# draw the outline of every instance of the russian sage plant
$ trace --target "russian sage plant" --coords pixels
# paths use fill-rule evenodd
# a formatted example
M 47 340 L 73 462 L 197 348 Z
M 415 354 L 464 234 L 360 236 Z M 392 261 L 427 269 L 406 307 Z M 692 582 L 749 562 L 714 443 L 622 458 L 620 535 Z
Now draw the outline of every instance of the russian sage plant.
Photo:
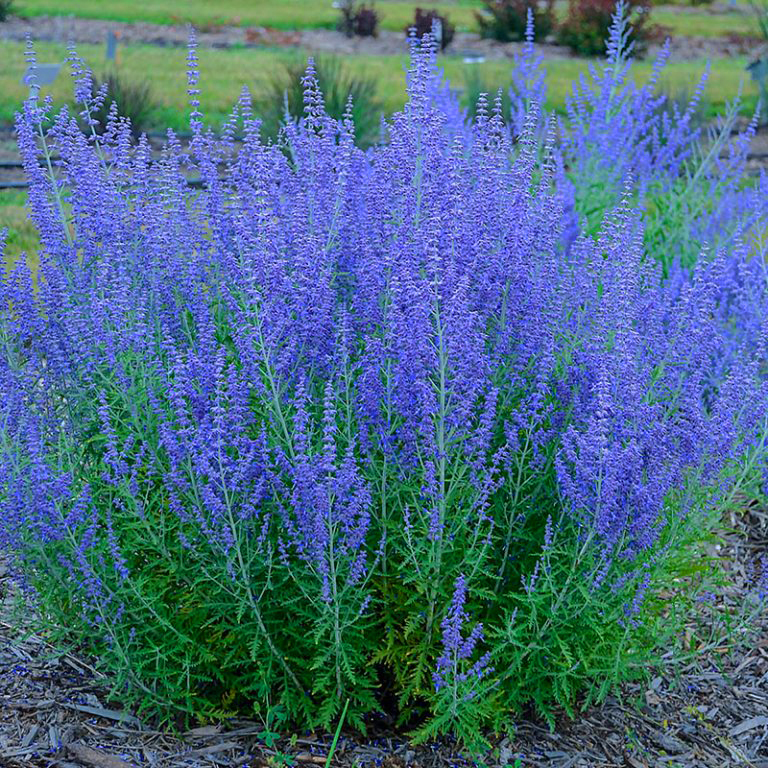
M 755 186 L 745 184 L 747 151 L 758 122 L 759 112 L 741 133 L 735 128 L 740 109 L 740 93 L 735 95 L 723 118 L 705 133 L 694 120 L 709 78 L 709 68 L 704 70 L 685 109 L 669 104 L 659 81 L 669 58 L 669 42 L 661 48 L 647 81 L 639 86 L 632 77 L 632 46 L 626 6 L 619 4 L 608 35 L 606 60 L 600 65 L 591 65 L 588 75 L 575 84 L 566 105 L 567 118 L 562 127 L 564 161 L 574 186 L 572 206 L 584 218 L 583 229 L 596 235 L 606 212 L 629 183 L 637 204 L 645 210 L 646 250 L 667 269 L 691 268 L 704 248 L 732 248 L 737 232 L 750 231 L 765 213 L 765 208 L 754 197 L 764 195 L 764 179 Z
M 740 493 L 760 493 L 767 438 L 765 196 L 739 188 L 737 203 L 690 213 L 690 226 L 723 242 L 694 263 L 647 250 L 647 189 L 685 183 L 686 117 L 658 118 L 666 139 L 648 128 L 655 102 L 649 91 L 628 86 L 617 17 L 606 72 L 559 127 L 542 115 L 532 43 L 524 53 L 514 129 L 485 98 L 468 124 L 436 67 L 433 40 L 413 41 L 407 105 L 387 122 L 381 143 L 364 152 L 356 146 L 352 116 L 329 118 L 311 61 L 304 76 L 304 115 L 287 123 L 278 144 L 266 143 L 246 91 L 218 136 L 204 127 L 193 40 L 189 47 L 192 142 L 186 152 L 172 132 L 160 157 L 114 108 L 100 127 L 89 73 L 73 51 L 70 57 L 81 115 L 30 97 L 17 117 L 17 134 L 30 186 L 29 207 L 41 240 L 40 269 L 32 275 L 21 260 L 4 276 L 0 298 L 0 541 L 54 629 L 96 654 L 123 700 L 159 717 L 213 718 L 280 708 L 297 724 L 328 727 L 349 701 L 348 720 L 358 729 L 394 698 L 397 718 L 424 738 L 448 732 L 476 744 L 485 728 L 502 729 L 530 703 L 544 714 L 600 698 L 616 683 L 637 673 L 675 629 L 664 617 L 663 589 L 682 573 L 721 509 Z M 583 216 L 583 181 L 599 171 L 609 180 L 595 216 Z M 187 186 L 190 174 L 202 178 L 202 190 Z

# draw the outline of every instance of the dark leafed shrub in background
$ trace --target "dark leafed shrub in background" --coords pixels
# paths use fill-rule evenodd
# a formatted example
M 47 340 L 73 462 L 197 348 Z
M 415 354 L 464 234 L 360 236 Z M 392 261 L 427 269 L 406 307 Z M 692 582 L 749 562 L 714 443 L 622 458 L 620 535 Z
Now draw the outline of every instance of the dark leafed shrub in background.
M 136 138 L 148 129 L 150 119 L 154 106 L 151 89 L 148 82 L 130 80 L 124 75 L 113 69 L 100 78 L 94 78 L 92 84 L 94 99 L 91 114 L 95 131 L 102 132 L 106 128 L 113 103 L 120 117 L 130 120 L 132 136 Z
M 532 10 L 536 40 L 544 39 L 552 31 L 554 23 L 553 0 L 546 0 L 542 3 L 537 0 L 484 0 L 484 7 L 482 11 L 475 13 L 482 37 L 503 42 L 523 41 L 525 39 L 528 11 Z
M 575 53 L 582 56 L 600 56 L 605 54 L 608 33 L 616 7 L 614 0 L 569 0 L 567 19 L 557 28 L 556 36 L 559 43 L 568 47 Z M 650 8 L 644 0 L 628 0 L 624 3 L 628 22 L 633 26 L 630 38 L 635 56 L 641 57 L 645 52 L 654 32 L 649 23 Z
M 331 56 L 321 56 L 314 59 L 314 66 L 327 113 L 337 121 L 343 118 L 351 97 L 351 114 L 355 129 L 356 141 L 359 146 L 367 147 L 376 142 L 380 132 L 380 123 L 383 107 L 377 95 L 377 81 L 375 77 L 357 70 L 353 73 L 339 58 Z M 262 132 L 265 138 L 276 139 L 286 120 L 286 112 L 294 121 L 303 115 L 304 109 L 304 93 L 303 78 L 307 63 L 301 56 L 286 63 L 273 74 L 262 96 L 256 106 L 258 115 L 262 121 Z
M 371 7 L 364 7 L 358 12 L 355 27 L 355 31 L 358 36 L 375 36 L 378 28 L 379 18 L 377 11 Z
M 340 11 L 339 29 L 349 37 L 359 36 L 363 37 L 376 35 L 378 30 L 379 16 L 373 4 L 359 3 L 355 0 L 342 0 Z
M 6 21 L 14 10 L 14 0 L 0 0 L 0 23 Z
M 420 39 L 426 34 L 432 34 L 433 31 L 442 51 L 452 42 L 455 35 L 455 25 L 452 24 L 447 16 L 440 14 L 437 10 L 416 8 L 412 27 L 407 28 L 406 32 L 410 33 L 410 29 L 415 30 L 416 37 Z

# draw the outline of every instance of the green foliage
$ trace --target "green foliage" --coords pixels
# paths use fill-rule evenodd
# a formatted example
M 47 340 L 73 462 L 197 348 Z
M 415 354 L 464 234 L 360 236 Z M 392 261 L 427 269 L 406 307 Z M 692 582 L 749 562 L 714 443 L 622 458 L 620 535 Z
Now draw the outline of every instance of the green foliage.
M 37 259 L 36 251 L 39 245 L 39 237 L 37 232 L 29 218 L 26 207 L 27 197 L 26 190 L 0 190 L 0 231 L 6 229 L 6 235 L 4 251 L 4 263 L 0 263 L 0 268 L 6 267 L 12 264 L 25 253 L 29 264 L 34 267 Z
M 467 67 L 464 71 L 464 82 L 460 97 L 461 105 L 466 110 L 468 118 L 475 119 L 479 100 L 482 94 L 486 94 L 492 102 L 496 98 L 501 98 L 502 114 L 506 119 L 510 114 L 511 105 L 508 91 L 501 89 L 496 90 L 497 86 L 490 78 L 484 77 L 483 72 L 476 67 Z
M 524 41 L 526 34 L 527 16 L 529 8 L 533 11 L 535 40 L 543 39 L 550 34 L 554 26 L 554 0 L 488 0 L 483 0 L 483 10 L 475 13 L 481 36 L 503 42 Z
M 10 16 L 15 10 L 14 4 L 14 0 L 0 0 L 0 23 L 7 21 Z
M 93 651 L 106 669 L 116 670 L 112 686 L 137 713 L 170 718 L 169 704 L 184 723 L 224 719 L 250 708 L 254 701 L 271 701 L 264 715 L 264 737 L 274 739 L 289 712 L 292 720 L 309 721 L 309 695 L 318 693 L 325 699 L 314 725 L 330 729 L 342 711 L 343 698 L 325 695 L 328 690 L 349 691 L 347 722 L 363 732 L 367 726 L 359 713 L 377 709 L 372 671 L 354 674 L 373 653 L 370 639 L 354 628 L 345 630 L 343 648 L 334 643 L 334 610 L 317 595 L 307 595 L 308 585 L 293 583 L 275 551 L 272 561 L 253 557 L 241 530 L 233 525 L 235 554 L 225 563 L 213 542 L 208 550 L 187 550 L 180 541 L 196 536 L 196 525 L 179 523 L 163 485 L 140 475 L 144 494 L 137 498 L 127 483 L 116 489 L 100 482 L 99 477 L 105 470 L 106 438 L 93 423 L 90 438 L 71 448 L 72 461 L 80 464 L 82 477 L 93 486 L 95 503 L 112 511 L 112 525 L 119 533 L 131 579 L 124 581 L 111 568 L 104 573 L 105 590 L 127 610 L 116 622 L 101 609 L 79 613 L 65 563 L 58 555 L 73 542 L 28 542 L 35 567 L 29 575 L 51 624 L 51 638 Z M 114 381 L 108 391 L 108 407 L 119 427 L 118 439 L 123 447 L 130 446 L 132 428 L 142 429 L 148 438 L 158 439 L 152 408 L 153 388 L 121 392 Z M 345 622 L 359 614 L 361 597 L 351 589 L 338 596 L 346 608 L 341 617 Z M 316 622 L 316 632 L 299 637 L 285 615 L 309 614 L 303 624 Z M 153 377 L 140 357 L 123 360 L 127 368 L 149 383 Z M 295 679 L 292 668 L 310 671 L 313 688 L 306 691 Z M 100 558 L 109 557 L 108 547 L 95 548 L 89 556 L 96 568 Z M 109 636 L 108 644 L 94 640 L 93 624 L 101 626 Z M 259 595 L 275 589 L 281 600 L 261 601 Z M 276 652 L 275 646 L 292 649 L 290 658 Z
M 583 56 L 600 56 L 605 54 L 608 31 L 617 5 L 611 0 L 569 0 L 568 13 L 565 20 L 558 28 L 556 33 L 559 44 L 568 46 L 574 53 Z M 642 0 L 632 0 L 625 4 L 629 12 L 628 19 L 632 28 L 633 51 L 636 56 L 641 57 L 645 52 L 652 36 L 653 31 L 648 23 L 650 9 L 642 4 Z
M 750 8 L 754 16 L 763 37 L 768 42 L 768 0 L 748 0 Z
M 364 72 L 354 71 L 338 58 L 331 56 L 319 56 L 314 62 L 327 113 L 336 120 L 342 119 L 351 101 L 351 113 L 358 145 L 364 148 L 376 143 L 379 138 L 381 119 L 384 108 L 377 95 L 377 81 L 375 77 Z M 298 119 L 304 114 L 304 92 L 302 81 L 306 66 L 306 58 L 298 57 L 276 68 L 257 103 L 257 113 L 262 121 L 263 136 L 276 140 L 286 119 Z
M 689 111 L 690 115 L 689 125 L 694 131 L 704 130 L 711 121 L 711 115 L 718 114 L 711 103 L 706 92 L 702 93 L 694 93 L 691 89 L 690 84 L 683 84 L 671 85 L 663 82 L 659 87 L 659 94 L 663 100 L 656 110 L 671 116 L 675 114 L 682 115 Z
M 724 244 L 714 231 L 698 229 L 695 222 L 705 215 L 712 219 L 729 188 L 729 183 L 716 173 L 710 171 L 729 161 L 723 159 L 727 154 L 728 143 L 737 130 L 738 104 L 734 103 L 718 128 L 713 130 L 695 145 L 693 155 L 684 163 L 681 175 L 671 184 L 650 186 L 645 202 L 645 243 L 648 250 L 667 270 L 676 258 L 685 268 L 692 268 L 703 249 L 713 249 Z M 742 223 L 744 235 L 748 235 L 760 223 L 744 219 Z
M 420 724 L 413 735 L 417 744 L 451 731 L 472 751 L 485 747 L 484 723 L 500 734 L 513 732 L 512 718 L 531 703 L 551 723 L 555 705 L 574 716 L 578 709 L 600 701 L 619 683 L 644 677 L 658 660 L 656 649 L 671 646 L 691 613 L 685 608 L 706 585 L 707 565 L 697 552 L 717 520 L 717 512 L 680 516 L 679 507 L 703 510 L 694 477 L 682 492 L 668 500 L 663 537 L 625 577 L 621 589 L 610 588 L 623 566 L 610 563 L 611 579 L 596 583 L 605 564 L 592 533 L 584 539 L 559 506 L 552 456 L 533 471 L 522 452 L 517 475 L 494 501 L 496 518 L 507 522 L 493 529 L 457 513 L 446 520 L 449 534 L 437 543 L 426 534 L 431 520 L 415 511 L 406 534 L 390 519 L 383 556 L 407 564 L 401 572 L 380 575 L 375 586 L 384 619 L 376 634 L 387 641 L 377 649 L 363 632 L 346 631 L 343 650 L 329 643 L 330 615 L 318 622 L 315 635 L 298 636 L 286 616 L 295 617 L 308 593 L 281 568 L 278 556 L 267 562 L 248 555 L 248 544 L 233 526 L 236 556 L 224 564 L 218 551 L 185 550 L 178 534 L 194 535 L 194 527 L 179 522 L 160 483 L 142 485 L 146 493 L 137 499 L 127 485 L 119 490 L 98 483 L 104 470 L 105 437 L 95 429 L 74 454 L 98 495 L 99 508 L 111 510 L 132 577 L 127 581 L 104 569 L 110 592 L 129 612 L 118 622 L 105 615 L 77 618 L 73 589 L 60 555 L 67 542 L 29 540 L 31 579 L 50 622 L 52 638 L 94 651 L 104 668 L 117 671 L 112 688 L 141 715 L 175 710 L 200 722 L 231 717 L 255 700 L 274 701 L 265 711 L 262 739 L 274 743 L 286 721 L 309 716 L 308 704 L 289 683 L 291 667 L 311 669 L 317 693 L 333 688 L 340 668 L 346 699 L 329 696 L 316 725 L 326 728 L 345 722 L 365 732 L 365 722 L 358 712 L 378 708 L 373 671 L 366 680 L 352 674 L 362 659 L 375 659 L 398 681 L 401 725 L 418 721 L 426 703 L 441 714 Z M 494 632 L 486 638 L 494 672 L 477 684 L 461 679 L 455 687 L 435 691 L 431 677 L 440 651 L 439 611 L 451 598 L 451 577 L 473 563 L 470 614 L 490 611 Z M 144 435 L 154 435 L 150 391 L 130 391 L 130 404 L 114 390 L 109 403 L 123 448 L 130 443 L 130 418 L 145 418 Z M 447 502 L 454 510 L 471 508 L 476 493 L 459 464 L 446 467 Z M 394 484 L 381 463 L 378 505 L 386 494 L 390 508 L 412 504 L 422 483 Z M 645 623 L 635 624 L 624 613 L 646 578 L 651 610 Z M 676 593 L 672 602 L 663 596 L 669 585 L 695 577 L 696 583 Z M 292 650 L 285 667 L 269 646 L 270 641 Z M 93 620 L 109 633 L 110 643 L 94 643 Z M 280 595 L 280 601 L 257 599 L 266 589 Z M 90 554 L 94 561 L 110 555 L 105 547 Z M 529 446 L 534 432 L 523 432 L 521 442 Z M 547 545 L 548 517 L 555 532 Z M 334 654 L 345 654 L 339 669 Z M 124 361 L 141 369 L 142 360 Z M 530 510 L 523 523 L 518 510 Z M 511 588 L 520 582 L 536 588 Z
M 666 93 L 658 109 L 666 113 L 671 123 L 687 112 L 690 131 L 701 131 L 701 138 L 693 144 L 692 152 L 682 161 L 677 178 L 649 182 L 642 197 L 634 201 L 644 209 L 644 239 L 646 252 L 668 270 L 676 260 L 687 269 L 692 268 L 704 249 L 714 249 L 728 242 L 713 228 L 703 229 L 696 222 L 718 220 L 717 213 L 731 190 L 732 182 L 727 180 L 727 174 L 718 174 L 715 169 L 725 169 L 737 153 L 733 148 L 748 140 L 750 129 L 740 135 L 738 125 L 741 108 L 738 99 L 731 103 L 718 125 L 706 124 L 707 105 L 698 94 L 690 96 L 684 89 Z M 598 234 L 611 201 L 617 193 L 615 173 L 595 156 L 570 176 L 575 192 L 575 208 L 585 232 L 593 236 Z M 743 236 L 759 235 L 760 222 L 742 217 L 741 225 Z M 729 208 L 723 215 L 734 215 Z
M 286 723 L 287 715 L 283 707 L 271 707 L 267 709 L 264 721 L 264 729 L 256 735 L 268 748 L 272 749 L 281 736 L 280 727 Z
M 117 69 L 112 69 L 100 78 L 94 78 L 93 88 L 95 93 L 104 88 L 106 89 L 106 96 L 100 108 L 93 113 L 93 117 L 97 122 L 98 130 L 103 131 L 106 126 L 112 104 L 116 106 L 118 114 L 122 117 L 130 119 L 132 133 L 136 138 L 148 130 L 155 105 L 151 88 L 148 81 L 131 79 Z

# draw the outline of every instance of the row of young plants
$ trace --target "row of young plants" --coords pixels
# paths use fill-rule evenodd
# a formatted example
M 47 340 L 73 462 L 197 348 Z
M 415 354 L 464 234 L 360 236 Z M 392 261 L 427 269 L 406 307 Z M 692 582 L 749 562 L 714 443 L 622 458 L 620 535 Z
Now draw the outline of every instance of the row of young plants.
M 762 494 L 768 402 L 765 362 L 768 180 L 744 183 L 745 153 L 754 124 L 732 137 L 736 105 L 717 136 L 701 137 L 691 120 L 707 76 L 686 111 L 665 110 L 657 90 L 666 52 L 646 85 L 634 84 L 626 47 L 628 28 L 621 8 L 614 19 L 605 62 L 574 88 L 567 117 L 558 122 L 543 115 L 543 71 L 531 41 L 516 62 L 510 120 L 485 96 L 469 122 L 436 67 L 433 41 L 413 42 L 406 107 L 383 126 L 381 143 L 364 152 L 356 146 L 351 116 L 328 118 L 311 61 L 304 77 L 304 115 L 286 125 L 277 144 L 265 143 L 246 91 L 220 135 L 207 130 L 200 110 L 194 40 L 188 53 L 192 141 L 186 153 L 172 133 L 159 160 L 113 107 L 103 131 L 91 123 L 103 99 L 74 50 L 70 56 L 80 116 L 31 96 L 17 117 L 17 132 L 30 186 L 29 205 L 41 239 L 40 271 L 33 276 L 21 261 L 3 278 L 0 296 L 0 540 L 53 635 L 94 654 L 123 702 L 167 722 L 281 711 L 293 725 L 329 727 L 347 705 L 347 721 L 362 731 L 385 706 L 422 740 L 450 732 L 472 746 L 532 704 L 545 716 L 599 699 L 621 681 L 639 674 L 673 638 L 686 612 L 663 598 L 673 584 L 679 599 L 692 598 L 703 569 L 696 550 L 734 499 Z M 203 178 L 202 191 L 187 187 L 190 173 Z
M 481 37 L 502 42 L 524 41 L 528 15 L 534 15 L 537 40 L 553 36 L 558 43 L 568 47 L 577 55 L 598 56 L 605 53 L 605 42 L 615 6 L 613 0 L 569 0 L 567 14 L 561 23 L 557 23 L 553 0 L 483 0 L 482 7 L 474 15 Z M 374 3 L 344 0 L 340 4 L 339 29 L 349 36 L 371 37 L 377 35 L 380 15 Z M 456 30 L 448 15 L 437 10 L 416 7 L 413 20 L 404 33 L 411 35 L 413 31 L 420 40 L 426 34 L 434 34 L 441 49 L 445 49 L 453 40 Z M 650 5 L 642 0 L 627 0 L 626 7 L 633 24 L 633 39 L 636 46 L 636 54 L 644 51 L 651 39 L 659 31 L 649 26 Z

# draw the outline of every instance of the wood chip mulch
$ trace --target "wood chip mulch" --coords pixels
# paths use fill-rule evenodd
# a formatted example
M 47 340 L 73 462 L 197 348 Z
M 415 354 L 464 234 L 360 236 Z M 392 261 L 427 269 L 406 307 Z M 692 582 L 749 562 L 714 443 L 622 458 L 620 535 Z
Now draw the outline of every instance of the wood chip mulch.
M 610 697 L 602 706 L 591 708 L 573 722 L 563 718 L 554 731 L 534 719 L 518 722 L 515 738 L 502 740 L 481 761 L 486 766 L 566 768 L 768 768 L 768 613 L 763 606 L 752 623 L 753 632 L 726 647 L 714 641 L 698 651 L 690 664 L 671 663 L 649 683 L 624 686 L 619 697 Z M 16 588 L 0 555 L 0 768 L 171 768 L 213 766 L 267 766 L 271 768 L 324 766 L 330 749 L 330 734 L 309 734 L 267 746 L 258 737 L 265 727 L 253 721 L 232 720 L 221 726 L 205 726 L 177 736 L 151 728 L 107 698 L 108 687 L 99 673 L 84 659 L 51 647 L 44 638 L 11 620 L 10 605 Z M 727 586 L 703 612 L 711 616 L 722 615 L 721 609 L 745 604 L 754 584 L 755 568 L 768 550 L 768 511 L 751 507 L 732 517 L 717 554 L 727 576 Z M 383 729 L 367 740 L 344 734 L 330 764 L 335 767 L 412 768 L 468 768 L 474 764 L 447 742 L 417 747 Z

